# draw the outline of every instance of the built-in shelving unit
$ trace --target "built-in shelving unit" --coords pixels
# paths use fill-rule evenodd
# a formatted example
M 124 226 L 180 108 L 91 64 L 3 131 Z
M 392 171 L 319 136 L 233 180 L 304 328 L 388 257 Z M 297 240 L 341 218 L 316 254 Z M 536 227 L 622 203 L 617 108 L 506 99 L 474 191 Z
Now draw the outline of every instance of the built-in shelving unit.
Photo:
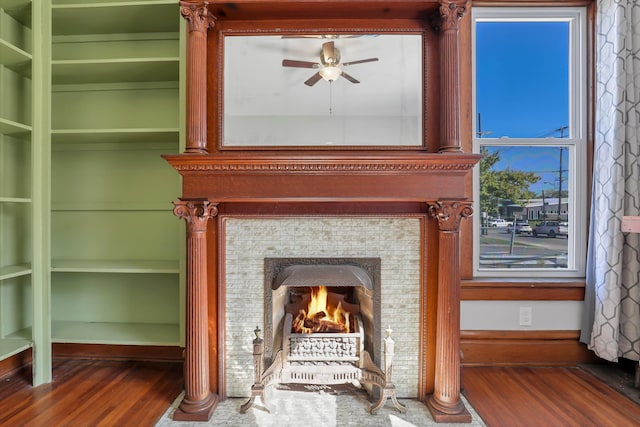
M 33 317 L 33 285 L 32 274 L 33 234 L 32 195 L 35 182 L 32 155 L 34 148 L 32 137 L 33 123 L 32 118 L 33 96 L 31 79 L 33 62 L 32 5 L 30 0 L 0 0 L 0 361 L 31 347 L 33 343 L 31 332 Z
M 180 100 L 181 24 L 178 2 L 171 0 L 104 1 L 100 0 L 52 0 L 51 117 L 51 292 L 52 342 L 175 346 L 183 344 L 183 289 L 180 271 L 181 231 L 185 226 L 172 214 L 171 202 L 180 191 L 180 181 L 160 155 L 180 152 L 181 124 Z

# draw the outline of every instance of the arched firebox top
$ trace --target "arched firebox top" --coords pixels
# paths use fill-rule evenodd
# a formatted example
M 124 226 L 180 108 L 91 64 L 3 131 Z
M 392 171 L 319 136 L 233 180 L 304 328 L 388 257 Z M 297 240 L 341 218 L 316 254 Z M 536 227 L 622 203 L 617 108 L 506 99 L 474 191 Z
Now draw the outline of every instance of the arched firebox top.
M 350 287 L 363 286 L 369 290 L 373 290 L 373 283 L 371 278 L 367 272 L 362 268 L 354 265 L 330 265 L 317 264 L 313 265 L 293 265 L 286 267 L 277 275 L 272 284 L 272 289 L 275 290 L 282 286 L 293 287 L 306 287 L 317 286 L 340 287 Z

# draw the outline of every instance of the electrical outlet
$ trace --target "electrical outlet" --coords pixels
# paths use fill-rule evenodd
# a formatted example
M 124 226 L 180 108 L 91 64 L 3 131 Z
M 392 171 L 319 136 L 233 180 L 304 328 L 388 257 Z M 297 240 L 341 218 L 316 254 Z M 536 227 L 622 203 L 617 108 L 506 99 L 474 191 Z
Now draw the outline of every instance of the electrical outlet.
M 532 326 L 532 307 L 520 307 L 519 318 L 519 322 L 520 326 Z

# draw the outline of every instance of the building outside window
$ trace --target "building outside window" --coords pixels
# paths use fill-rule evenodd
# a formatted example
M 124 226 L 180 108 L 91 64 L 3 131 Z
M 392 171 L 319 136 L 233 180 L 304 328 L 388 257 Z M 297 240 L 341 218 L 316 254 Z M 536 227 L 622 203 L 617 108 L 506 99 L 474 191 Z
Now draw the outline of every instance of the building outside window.
M 538 276 L 561 277 L 583 277 L 585 268 L 587 205 L 586 77 L 586 10 L 581 8 L 547 7 L 523 8 L 518 7 L 506 8 L 478 7 L 473 9 L 474 151 L 486 155 L 475 170 L 474 189 L 475 210 L 474 271 L 476 276 L 530 277 L 533 271 Z

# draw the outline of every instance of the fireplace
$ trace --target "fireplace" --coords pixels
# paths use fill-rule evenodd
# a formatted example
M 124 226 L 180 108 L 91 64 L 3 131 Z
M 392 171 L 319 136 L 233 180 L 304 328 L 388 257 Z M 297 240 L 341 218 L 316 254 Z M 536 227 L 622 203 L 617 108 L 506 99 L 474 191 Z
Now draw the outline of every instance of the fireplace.
M 471 215 L 470 172 L 481 156 L 462 152 L 463 137 L 470 140 L 470 134 L 461 135 L 460 92 L 458 23 L 467 8 L 464 0 L 361 2 L 283 2 L 275 0 L 224 3 L 189 0 L 181 2 L 181 12 L 188 22 L 186 148 L 184 154 L 163 156 L 182 177 L 182 195 L 175 203 L 174 213 L 187 222 L 185 396 L 173 418 L 177 420 L 208 421 L 220 399 L 249 393 L 254 382 L 252 332 L 256 325 L 265 325 L 264 261 L 268 258 L 380 258 L 380 329 L 392 324 L 398 353 L 394 363 L 394 382 L 398 392 L 425 402 L 437 422 L 470 422 L 460 396 L 459 311 L 460 262 L 460 222 Z M 423 133 L 421 143 L 405 147 L 265 147 L 259 148 L 225 147 L 222 142 L 224 65 L 221 61 L 224 31 L 235 28 L 258 34 L 262 31 L 292 34 L 315 30 L 318 21 L 345 34 L 376 31 L 420 33 L 423 38 Z M 369 342 L 376 366 L 382 367 L 384 342 L 374 323 L 373 328 L 363 328 L 365 343 Z M 405 298 L 410 299 L 404 320 L 395 327 L 394 319 Z M 271 360 L 275 344 L 286 340 L 271 329 Z M 410 257 L 397 256 L 409 247 Z M 435 31 L 427 22 L 436 22 Z
M 384 348 L 384 369 L 372 354 L 378 353 L 380 325 L 380 258 L 287 258 L 281 259 L 267 258 L 265 262 L 265 339 L 260 338 L 260 328 L 255 328 L 256 337 L 253 341 L 254 371 L 254 382 L 251 389 L 251 398 L 240 409 L 245 413 L 259 395 L 265 408 L 270 411 L 267 393 L 274 386 L 286 387 L 300 384 L 315 390 L 319 386 L 324 387 L 347 384 L 365 389 L 372 395 L 377 392 L 377 401 L 368 409 L 373 413 L 380 409 L 389 397 L 398 411 L 405 412 L 405 407 L 398 402 L 395 386 L 391 377 L 394 352 L 394 344 L 389 326 Z
M 264 367 L 268 367 L 275 352 L 281 348 L 286 287 L 278 286 L 278 278 L 287 267 L 298 265 L 350 265 L 362 269 L 370 279 L 370 289 L 360 285 L 357 292 L 364 295 L 349 300 L 358 302 L 365 327 L 365 345 L 378 367 L 382 366 L 384 329 L 391 325 L 397 349 L 394 366 L 394 376 L 399 398 L 417 398 L 419 394 L 419 365 L 421 272 L 421 237 L 424 225 L 421 216 L 391 217 L 352 217 L 288 216 L 273 218 L 228 218 L 223 221 L 225 264 L 224 271 L 225 285 L 225 373 L 226 395 L 230 397 L 244 397 L 249 395 L 254 379 L 251 339 L 256 326 L 263 330 L 265 353 Z

